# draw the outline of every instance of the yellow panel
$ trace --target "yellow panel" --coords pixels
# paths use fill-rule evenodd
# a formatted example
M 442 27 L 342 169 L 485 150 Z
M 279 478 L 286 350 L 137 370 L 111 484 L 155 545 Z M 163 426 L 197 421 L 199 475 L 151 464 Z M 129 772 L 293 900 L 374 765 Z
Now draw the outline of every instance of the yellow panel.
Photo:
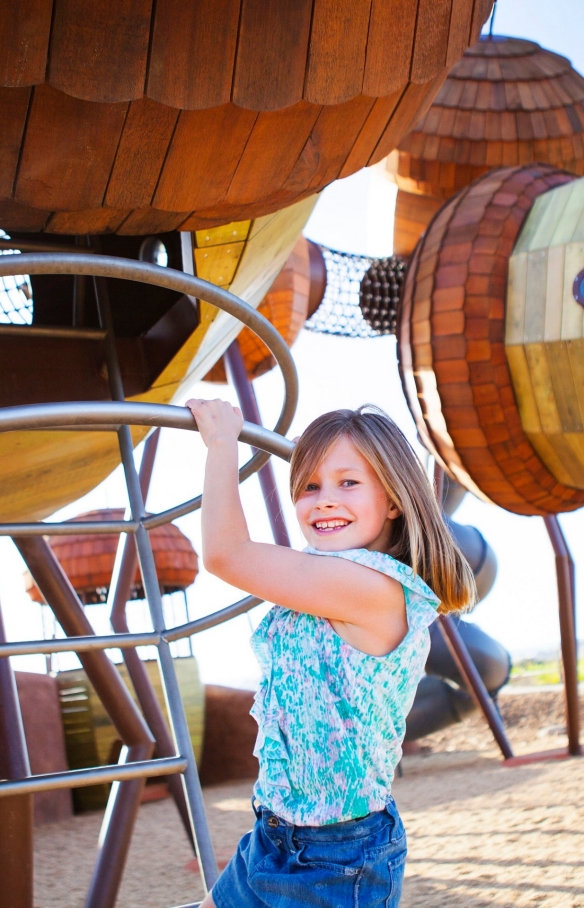
M 243 241 L 248 237 L 249 229 L 252 222 L 248 219 L 247 221 L 235 222 L 205 230 L 199 230 L 194 233 L 195 245 L 199 248 Z
M 560 417 L 563 432 L 579 432 L 583 430 L 583 425 L 576 391 L 566 342 L 559 342 L 546 344 L 546 354 L 556 403 Z
M 523 339 L 524 343 L 542 341 L 544 336 L 544 327 L 546 303 L 547 269 L 547 250 L 539 250 L 528 253 L 527 262 L 527 274 L 525 304 L 524 329 Z
M 531 382 L 529 368 L 525 353 L 525 349 L 521 344 L 520 345 L 506 346 L 505 350 L 510 371 L 515 395 L 523 428 L 526 433 L 541 433 L 541 426 L 537 405 Z
M 556 405 L 544 344 L 529 344 L 524 347 L 528 365 L 531 382 L 543 431 L 547 434 L 553 433 L 560 434 L 562 430 L 561 422 Z
M 519 344 L 523 342 L 524 334 L 524 325 L 526 298 L 527 270 L 528 257 L 526 252 L 512 254 L 509 263 L 506 310 L 506 325 L 505 344 Z
M 229 285 L 234 277 L 240 258 L 244 250 L 246 243 L 242 241 L 207 247 L 194 250 L 196 272 L 198 277 L 217 285 Z
M 560 339 L 562 314 L 563 296 L 564 264 L 565 246 L 555 246 L 548 249 L 545 317 L 544 324 L 544 341 L 555 341 Z
M 566 244 L 565 256 L 561 336 L 562 340 L 575 339 L 584 337 L 584 308 L 575 299 L 573 293 L 573 280 L 584 267 L 584 242 Z
M 547 437 L 550 444 L 555 450 L 562 463 L 564 468 L 570 476 L 570 481 L 566 484 L 578 488 L 584 488 L 584 460 L 581 459 L 572 442 L 577 437 L 570 434 L 561 434 L 563 435 L 550 434 Z
M 576 486 L 575 478 L 566 465 L 565 448 L 559 454 L 554 445 L 550 443 L 550 438 L 558 438 L 561 436 L 547 436 L 542 433 L 526 433 L 530 441 L 541 459 L 558 481 L 568 486 Z
M 580 414 L 583 424 L 584 422 L 584 339 L 580 339 L 565 342 L 569 357 L 575 391 L 579 402 Z

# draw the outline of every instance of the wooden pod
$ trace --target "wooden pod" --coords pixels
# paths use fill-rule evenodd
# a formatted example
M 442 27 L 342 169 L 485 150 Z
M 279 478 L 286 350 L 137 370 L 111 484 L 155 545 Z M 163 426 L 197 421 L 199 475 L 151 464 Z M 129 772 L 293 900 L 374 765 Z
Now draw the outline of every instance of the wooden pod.
M 523 429 L 541 458 L 556 478 L 566 485 L 584 490 L 584 298 L 582 292 L 584 277 L 584 179 L 579 179 L 550 191 L 537 199 L 527 218 L 509 262 L 505 346 Z
M 493 0 L 404 0 L 389 4 L 379 0 L 156 0 L 86 0 L 82 5 L 72 0 L 11 0 L 4 4 L 0 43 L 0 107 L 3 127 L 0 145 L 0 197 L 3 229 L 96 234 L 102 232 L 149 233 L 180 228 L 197 229 L 268 215 L 320 190 L 330 182 L 384 158 L 424 113 L 450 67 L 478 37 Z
M 258 307 L 258 311 L 274 325 L 291 348 L 307 318 L 310 292 L 310 266 L 309 243 L 304 237 L 300 237 L 276 280 Z M 275 361 L 264 343 L 249 328 L 244 327 L 237 337 L 248 376 L 251 380 L 274 368 Z M 205 377 L 206 381 L 223 383 L 227 381 L 224 363 L 221 359 Z
M 555 187 L 571 182 L 574 177 L 547 164 L 493 170 L 445 204 L 438 212 L 416 248 L 408 271 L 398 327 L 398 349 L 402 381 L 409 406 L 424 442 L 450 474 L 474 493 L 520 515 L 547 515 L 573 510 L 584 505 L 584 491 L 558 479 L 541 457 L 524 430 L 516 396 L 517 391 L 507 361 L 505 342 L 505 316 L 509 260 L 524 222 L 536 199 Z
M 106 599 L 111 580 L 119 538 L 118 534 L 80 535 L 49 537 L 51 546 L 75 590 L 86 604 L 102 602 Z M 198 557 L 190 541 L 173 523 L 151 530 L 150 535 L 158 577 L 163 594 L 185 589 L 193 583 L 198 572 Z M 123 509 L 105 509 L 80 515 L 75 520 L 121 520 L 124 515 Z M 28 593 L 34 601 L 45 602 L 28 571 L 25 573 L 25 585 Z M 137 567 L 132 590 L 132 598 L 143 598 L 141 573 Z
M 398 185 L 394 252 L 410 255 L 420 234 L 442 202 L 492 168 L 542 162 L 584 175 L 584 80 L 566 59 L 539 46 L 535 42 L 500 36 L 483 36 L 453 67 L 426 115 L 399 145 L 388 161 L 388 167 Z

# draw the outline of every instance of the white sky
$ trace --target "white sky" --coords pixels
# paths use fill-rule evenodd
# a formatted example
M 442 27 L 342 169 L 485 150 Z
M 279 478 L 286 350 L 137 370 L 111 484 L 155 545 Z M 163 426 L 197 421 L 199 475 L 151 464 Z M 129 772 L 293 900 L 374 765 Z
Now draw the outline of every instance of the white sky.
M 519 657 L 557 648 L 559 635 L 553 554 L 541 519 L 518 517 L 467 495 L 455 518 L 460 522 L 478 526 L 497 554 L 500 571 L 493 591 L 471 617 Z M 372 402 L 386 409 L 415 444 L 415 431 L 397 375 L 394 338 L 368 340 L 337 338 L 303 331 L 293 350 L 300 378 L 300 400 L 291 436 L 302 430 L 312 418 L 327 410 Z M 391 253 L 393 194 L 391 187 L 374 169 L 335 183 L 324 192 L 304 233 L 329 247 L 380 256 Z M 578 0 L 499 0 L 495 33 L 528 37 L 570 58 L 577 69 L 584 73 L 584 3 Z M 266 609 L 262 606 L 248 615 L 194 638 L 194 647 L 205 682 L 239 686 L 255 686 L 258 674 L 248 642 L 251 627 L 255 627 Z M 201 487 L 205 451 L 197 436 L 164 429 L 147 507 L 156 511 L 193 496 Z M 0 539 L 0 597 L 9 639 L 34 639 L 42 636 L 41 609 L 26 596 L 22 579 L 23 565 L 10 540 Z M 201 616 L 236 600 L 241 594 L 202 571 L 188 594 L 191 617 Z M 578 619 L 584 621 L 584 510 L 560 518 L 577 564 Z M 60 512 L 66 518 L 91 508 L 126 504 L 120 470 L 89 495 Z M 242 487 L 242 497 L 254 539 L 272 540 L 255 476 Z M 275 424 L 282 399 L 282 384 L 276 369 L 254 383 L 266 426 Z M 289 528 L 296 547 L 302 545 L 287 494 L 287 465 L 274 463 Z M 198 515 L 191 515 L 177 522 L 200 552 L 200 524 Z M 235 401 L 231 389 L 200 384 L 191 389 L 199 396 L 223 396 Z M 27 657 L 13 660 L 16 669 L 44 671 L 44 657 Z M 92 607 L 87 611 L 97 630 L 107 632 L 107 616 L 102 608 Z M 75 666 L 74 656 L 65 656 L 55 667 Z

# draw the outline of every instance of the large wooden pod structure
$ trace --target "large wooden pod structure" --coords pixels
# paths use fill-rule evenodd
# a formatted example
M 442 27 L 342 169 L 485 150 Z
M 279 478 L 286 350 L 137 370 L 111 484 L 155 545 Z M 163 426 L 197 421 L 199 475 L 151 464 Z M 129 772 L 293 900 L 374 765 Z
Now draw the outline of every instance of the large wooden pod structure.
M 579 174 L 584 174 L 584 79 L 565 58 L 543 48 L 531 41 L 501 36 L 483 36 L 453 67 L 426 115 L 401 142 L 388 161 L 388 166 L 398 186 L 394 252 L 410 255 L 417 240 L 443 201 L 492 168 L 542 162 Z
M 119 534 L 84 534 L 49 537 L 50 545 L 73 587 L 85 604 L 105 602 L 111 581 L 119 538 Z M 194 581 L 198 572 L 198 557 L 190 541 L 174 524 L 166 524 L 150 531 L 150 538 L 155 560 L 158 579 L 163 594 L 187 589 Z M 123 509 L 103 509 L 79 515 L 75 520 L 121 520 L 124 515 Z M 43 602 L 43 598 L 28 571 L 25 575 L 25 585 L 28 593 L 34 601 Z M 138 567 L 133 581 L 131 594 L 133 598 L 143 598 L 142 578 Z
M 505 349 L 505 324 L 509 262 L 526 218 L 537 200 L 553 188 L 571 183 L 575 177 L 548 164 L 493 170 L 449 201 L 439 211 L 418 244 L 408 270 L 398 326 L 398 347 L 402 382 L 411 411 L 424 442 L 451 475 L 476 494 L 518 514 L 543 516 L 573 510 L 584 505 L 584 488 L 563 482 L 550 468 L 527 435 L 520 412 L 521 391 L 510 370 Z
M 477 39 L 491 9 L 492 0 L 412 0 L 389 4 L 380 0 L 157 0 L 22 0 L 3 3 L 0 43 L 0 106 L 3 124 L 0 159 L 0 224 L 5 230 L 79 234 L 114 232 L 133 235 L 180 229 L 195 230 L 265 215 L 315 193 L 329 183 L 384 158 L 424 113 L 449 69 Z

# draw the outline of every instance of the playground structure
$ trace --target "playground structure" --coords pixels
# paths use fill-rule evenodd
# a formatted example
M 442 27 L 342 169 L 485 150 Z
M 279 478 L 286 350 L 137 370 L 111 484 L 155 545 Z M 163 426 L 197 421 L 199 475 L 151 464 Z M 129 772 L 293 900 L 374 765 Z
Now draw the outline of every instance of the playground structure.
M 195 428 L 189 413 L 168 404 L 187 381 L 210 374 L 222 353 L 247 420 L 240 439 L 259 449 L 239 473 L 242 480 L 258 469 L 276 541 L 287 544 L 268 456 L 290 457 L 291 445 L 284 437 L 294 412 L 297 389 L 293 362 L 281 334 L 253 309 L 266 297 L 289 255 L 323 185 L 386 157 L 430 104 L 449 67 L 477 37 L 492 4 L 420 4 L 418 16 L 400 16 L 399 31 L 386 5 L 373 3 L 370 30 L 364 4 L 307 3 L 273 19 L 260 4 L 225 4 L 225 8 L 158 2 L 151 22 L 149 3 L 137 4 L 129 30 L 125 3 L 87 6 L 81 15 L 73 3 L 58 3 L 42 2 L 6 12 L 8 44 L 2 76 L 12 145 L 3 162 L 1 214 L 5 250 L 19 250 L 18 271 L 29 276 L 35 305 L 31 322 L 0 327 L 5 363 L 26 363 L 29 384 L 7 382 L 0 412 L 3 534 L 13 536 L 37 585 L 70 639 L 0 644 L 0 656 L 75 650 L 124 743 L 119 764 L 30 778 L 10 663 L 0 658 L 0 741 L 7 743 L 0 793 L 0 822 L 15 833 L 0 845 L 0 865 L 15 883 L 1 908 L 28 908 L 32 905 L 31 796 L 34 791 L 114 781 L 87 907 L 114 905 L 145 777 L 168 777 L 208 888 L 217 874 L 170 644 L 251 609 L 258 602 L 251 596 L 209 617 L 166 630 L 149 532 L 200 506 L 200 497 L 156 515 L 146 515 L 143 505 L 158 436 L 149 436 L 139 477 L 131 450 L 154 427 Z M 366 262 L 360 311 L 370 336 L 397 330 L 406 392 L 422 434 L 438 461 L 437 492 L 442 497 L 443 467 L 466 486 L 494 497 L 464 461 L 465 473 L 438 445 L 412 386 L 423 370 L 407 371 L 407 299 L 418 273 L 419 258 L 410 263 L 403 306 L 397 311 L 406 268 L 397 258 L 388 264 Z M 50 535 L 122 533 L 109 598 L 115 635 L 95 636 L 76 595 L 44 538 Z M 127 519 L 69 521 L 60 525 L 35 522 L 88 490 L 109 473 L 121 455 L 132 513 Z M 554 517 L 566 503 L 578 507 L 580 490 L 555 478 L 546 520 L 560 560 L 562 635 L 568 699 L 574 694 L 575 644 L 568 554 Z M 273 433 L 259 427 L 259 413 L 248 378 L 267 365 L 266 355 L 230 343 L 240 330 L 236 318 L 257 333 L 284 372 L 286 399 Z M 460 679 L 480 704 L 506 758 L 512 755 L 499 718 L 485 684 L 455 623 L 442 618 L 437 628 Z M 324 252 L 301 242 L 294 273 L 303 269 L 304 286 L 287 286 L 303 314 L 314 315 L 325 290 Z M 124 615 L 138 561 L 155 631 L 130 635 Z M 171 727 L 169 731 L 134 647 L 157 645 Z M 120 647 L 143 713 L 137 708 L 104 651 Z M 10 23 L 28 31 L 28 56 L 22 57 Z M 570 753 L 579 752 L 577 716 L 569 712 Z M 378 284 L 384 289 L 387 318 L 374 311 Z M 1 258 L 0 275 L 11 276 L 17 262 Z M 290 26 L 297 29 L 292 62 L 287 56 Z M 220 27 L 220 57 L 207 36 Z M 83 401 L 70 404 L 72 386 L 82 388 Z M 387 62 L 388 33 L 401 33 L 391 45 L 392 65 Z M 139 298 L 129 288 L 131 279 L 141 281 Z M 340 27 L 350 9 L 351 30 Z M 551 470 L 538 459 L 539 476 Z M 25 281 L 18 292 L 25 306 Z

